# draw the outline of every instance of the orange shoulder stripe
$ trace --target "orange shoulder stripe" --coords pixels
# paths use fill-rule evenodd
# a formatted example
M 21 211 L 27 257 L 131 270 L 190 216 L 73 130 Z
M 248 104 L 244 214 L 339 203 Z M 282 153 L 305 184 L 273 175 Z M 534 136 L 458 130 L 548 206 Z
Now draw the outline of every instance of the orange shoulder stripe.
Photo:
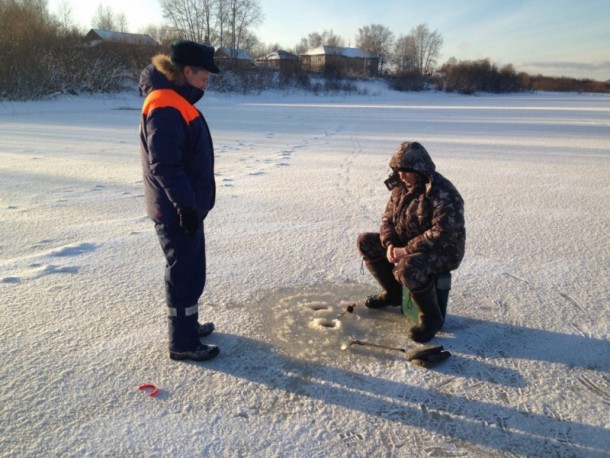
M 143 105 L 142 111 L 145 116 L 147 116 L 153 111 L 158 108 L 172 107 L 178 110 L 181 114 L 184 120 L 189 123 L 200 115 L 196 108 L 176 92 L 170 89 L 159 89 L 151 92 L 146 98 Z

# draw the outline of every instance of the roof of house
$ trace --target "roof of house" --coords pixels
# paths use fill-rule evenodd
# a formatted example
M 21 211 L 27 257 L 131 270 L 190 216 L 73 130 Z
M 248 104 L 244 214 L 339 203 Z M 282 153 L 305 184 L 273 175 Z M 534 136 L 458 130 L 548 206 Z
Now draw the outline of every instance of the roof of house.
M 220 57 L 218 56 L 230 58 L 232 55 L 232 49 L 227 47 L 223 47 L 217 49 L 215 53 L 215 57 Z M 246 51 L 240 48 L 237 49 L 237 55 L 234 57 L 238 60 L 249 60 L 249 61 L 253 60 L 251 55 Z
M 339 55 L 343 57 L 352 58 L 378 58 L 378 54 L 370 53 L 358 48 L 341 47 L 325 46 L 320 46 L 320 47 L 310 50 L 301 55 L 308 56 L 331 55 Z
M 283 50 L 278 50 L 273 52 L 272 52 L 261 58 L 261 60 L 267 60 L 265 61 L 276 60 L 299 60 L 299 57 L 296 55 Z
M 86 38 L 92 41 L 99 41 L 134 44 L 157 46 L 160 44 L 148 34 L 138 34 L 122 32 L 111 31 L 99 29 L 92 29 L 87 33 Z

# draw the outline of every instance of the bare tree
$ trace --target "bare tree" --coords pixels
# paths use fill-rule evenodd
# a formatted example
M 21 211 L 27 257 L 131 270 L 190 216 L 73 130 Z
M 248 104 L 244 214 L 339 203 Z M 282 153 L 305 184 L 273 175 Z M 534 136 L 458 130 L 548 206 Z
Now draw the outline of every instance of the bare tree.
M 356 38 L 356 46 L 365 51 L 379 55 L 380 61 L 380 71 L 383 71 L 383 66 L 389 55 L 391 55 L 391 50 L 394 40 L 394 36 L 390 29 L 382 25 L 376 24 L 371 24 L 373 25 L 363 27 L 358 30 L 358 34 Z
M 407 36 L 400 36 L 395 45 L 393 61 L 398 71 L 407 71 L 416 69 L 417 65 L 416 61 L 417 51 L 415 40 L 412 34 Z
M 163 16 L 182 37 L 201 43 L 213 44 L 220 47 L 230 47 L 232 56 L 236 56 L 238 48 L 247 43 L 252 43 L 251 28 L 262 22 L 263 14 L 258 0 L 160 0 Z
M 211 45 L 213 39 L 214 31 L 213 25 L 212 25 L 214 17 L 214 11 L 217 0 L 203 0 L 203 20 L 204 24 L 205 36 L 204 43 Z
M 198 0 L 199 6 L 198 5 L 199 18 L 199 22 L 201 22 L 201 26 L 203 29 L 203 38 L 200 42 L 207 44 L 211 44 L 215 33 L 213 25 L 214 18 L 216 7 L 220 0 Z
M 415 60 L 417 68 L 422 75 L 430 74 L 431 73 L 440 53 L 440 49 L 443 43 L 443 39 L 438 31 L 431 32 L 426 24 L 421 24 L 411 30 L 410 34 L 413 38 L 416 50 Z
M 66 35 L 73 31 L 75 27 L 74 22 L 72 16 L 72 10 L 70 5 L 67 0 L 61 0 L 63 1 L 59 4 L 57 12 L 55 14 L 55 18 L 59 26 L 60 32 Z
M 229 0 L 216 0 L 216 28 L 217 40 L 218 46 L 222 48 L 226 45 L 225 40 L 225 32 L 229 22 Z
M 307 43 L 310 48 L 316 48 L 321 46 L 325 44 L 324 39 L 324 38 L 321 34 L 317 32 L 314 32 L 309 34 L 307 40 L 306 38 Z
M 258 0 L 227 0 L 229 9 L 229 20 L 231 47 L 231 52 L 232 58 L 236 58 L 240 47 L 242 46 L 242 42 L 246 42 L 249 35 L 250 28 L 255 26 L 261 23 L 263 19 L 263 14 Z
M 175 40 L 180 38 L 180 35 L 175 31 L 177 30 L 161 25 L 150 24 L 140 29 L 140 33 L 148 34 L 152 37 L 157 41 L 163 45 L 168 45 Z
M 95 28 L 105 30 L 115 30 L 116 25 L 113 13 L 110 7 L 99 4 L 99 5 L 92 19 L 92 27 Z
M 115 31 L 124 32 L 128 32 L 128 22 L 125 13 L 122 12 L 117 14 L 116 13 L 115 20 L 117 30 Z
M 38 98 L 47 91 L 51 90 L 47 84 L 47 77 L 52 67 L 53 59 L 48 58 L 50 45 L 54 43 L 56 36 L 57 23 L 49 17 L 45 0 L 28 0 L 12 1 L 0 1 L 0 60 L 2 64 L 0 68 L 0 98 L 7 97 L 17 99 L 27 99 Z
M 309 50 L 310 48 L 308 41 L 306 38 L 302 38 L 299 43 L 296 44 L 294 49 L 295 53 L 295 54 L 300 55 Z
M 254 55 L 259 56 L 264 56 L 273 52 L 280 50 L 288 50 L 279 43 L 278 42 L 270 44 L 264 43 L 257 40 L 256 44 L 250 48 L 254 53 Z
M 182 38 L 187 39 L 201 43 L 205 42 L 209 42 L 211 34 L 211 23 L 213 0 L 160 0 L 163 16 L 178 33 Z
M 302 38 L 300 42 L 296 47 L 297 55 L 311 49 L 317 48 L 321 46 L 342 47 L 344 46 L 345 42 L 341 37 L 335 34 L 333 30 L 325 30 L 321 33 L 317 32 L 310 33 L 307 38 Z
M 345 47 L 345 40 L 341 37 L 335 34 L 332 29 L 330 30 L 324 30 L 322 34 L 323 45 L 335 47 Z
M 320 33 L 316 32 L 312 32 L 306 37 L 307 45 L 311 48 L 317 48 L 323 45 L 324 45 L 324 38 Z

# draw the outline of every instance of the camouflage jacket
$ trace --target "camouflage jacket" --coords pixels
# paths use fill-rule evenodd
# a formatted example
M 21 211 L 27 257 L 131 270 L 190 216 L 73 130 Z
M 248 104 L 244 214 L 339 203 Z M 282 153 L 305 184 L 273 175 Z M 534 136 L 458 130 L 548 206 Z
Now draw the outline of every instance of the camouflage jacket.
M 383 246 L 387 248 L 391 244 L 398 247 L 406 247 L 408 253 L 435 251 L 451 259 L 451 268 L 456 268 L 464 257 L 465 243 L 464 201 L 453 184 L 435 170 L 435 165 L 425 148 L 418 143 L 405 142 L 398 148 L 389 165 L 396 171 L 400 165 L 420 172 L 425 178 L 411 188 L 407 188 L 403 183 L 393 190 L 382 218 L 380 233 Z

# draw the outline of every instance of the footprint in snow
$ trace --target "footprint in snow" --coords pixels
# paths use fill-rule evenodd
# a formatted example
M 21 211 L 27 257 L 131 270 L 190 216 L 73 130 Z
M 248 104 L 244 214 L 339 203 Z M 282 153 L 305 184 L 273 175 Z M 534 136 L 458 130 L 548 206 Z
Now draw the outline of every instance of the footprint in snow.
M 34 269 L 27 274 L 25 280 L 30 279 L 43 277 L 48 275 L 64 273 L 65 274 L 73 274 L 78 273 L 79 268 L 74 265 L 67 265 L 61 266 L 50 264 L 43 265 L 34 263 L 29 266 Z M 21 284 L 24 278 L 17 276 L 11 276 L 0 279 L 0 283 L 16 285 Z
M 48 265 L 44 265 L 40 267 L 36 273 L 37 277 L 59 273 L 78 273 L 78 267 L 73 265 L 59 266 L 50 264 Z
M 75 256 L 84 253 L 93 251 L 97 248 L 95 244 L 91 243 L 80 243 L 78 244 L 70 245 L 58 248 L 52 251 L 49 255 L 56 257 Z

